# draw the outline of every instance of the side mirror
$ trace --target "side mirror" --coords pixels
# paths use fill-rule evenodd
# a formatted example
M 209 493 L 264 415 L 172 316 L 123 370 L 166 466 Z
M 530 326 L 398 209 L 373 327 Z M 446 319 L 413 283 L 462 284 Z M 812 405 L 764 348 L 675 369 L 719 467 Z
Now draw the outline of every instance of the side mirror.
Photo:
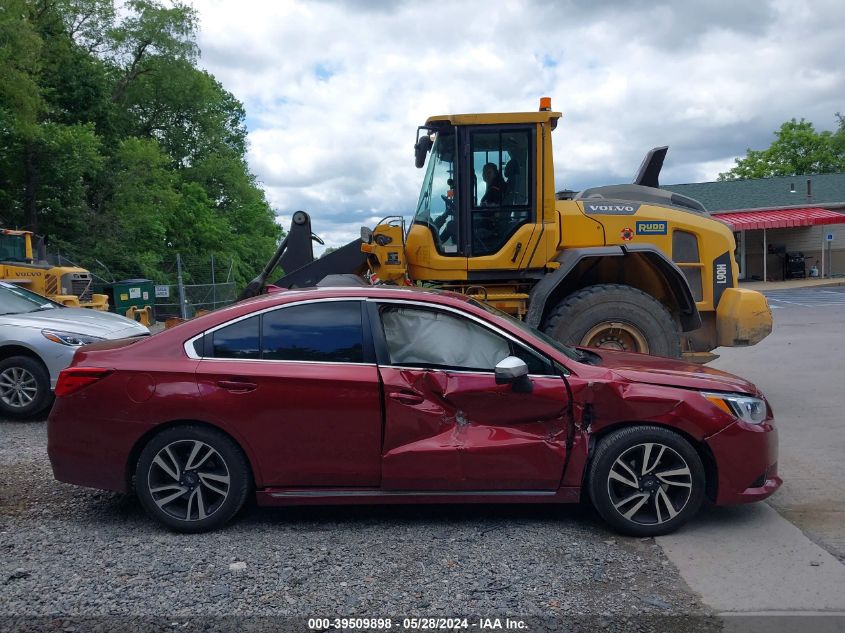
M 367 227 L 361 227 L 361 239 L 363 243 L 367 244 L 371 243 L 372 239 L 373 233 L 371 229 Z
M 424 166 L 426 157 L 433 144 L 431 138 L 427 135 L 423 135 L 418 140 L 414 147 L 415 153 L 415 164 L 416 168 L 421 168 Z
M 525 361 L 513 356 L 508 356 L 497 364 L 494 370 L 495 380 L 497 384 L 511 384 L 513 391 L 519 393 L 530 393 L 534 388 L 528 376 L 529 371 Z

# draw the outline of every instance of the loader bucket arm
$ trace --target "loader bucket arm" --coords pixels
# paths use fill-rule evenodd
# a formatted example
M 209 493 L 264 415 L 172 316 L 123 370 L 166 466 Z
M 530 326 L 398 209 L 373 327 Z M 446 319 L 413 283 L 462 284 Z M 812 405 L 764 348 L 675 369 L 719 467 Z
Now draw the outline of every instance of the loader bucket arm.
M 367 269 L 366 254 L 361 252 L 361 240 L 357 239 L 332 252 L 292 270 L 283 265 L 285 271 L 291 270 L 273 284 L 285 288 L 296 288 L 316 286 L 322 279 L 329 275 L 348 274 L 362 275 Z
M 305 211 L 298 211 L 293 214 L 291 228 L 259 275 L 254 278 L 237 297 L 238 302 L 262 294 L 268 278 L 276 266 L 291 267 L 297 268 L 313 260 L 313 250 L 311 244 L 311 228 L 310 217 Z
M 238 297 L 239 301 L 262 294 L 269 276 L 278 265 L 286 274 L 273 284 L 285 288 L 290 288 L 314 286 L 327 275 L 336 274 L 362 274 L 367 268 L 366 256 L 360 248 L 362 242 L 358 239 L 318 259 L 314 259 L 312 239 L 322 243 L 320 239 L 312 234 L 310 217 L 305 211 L 296 211 L 293 216 L 290 230 L 259 275 L 252 280 Z

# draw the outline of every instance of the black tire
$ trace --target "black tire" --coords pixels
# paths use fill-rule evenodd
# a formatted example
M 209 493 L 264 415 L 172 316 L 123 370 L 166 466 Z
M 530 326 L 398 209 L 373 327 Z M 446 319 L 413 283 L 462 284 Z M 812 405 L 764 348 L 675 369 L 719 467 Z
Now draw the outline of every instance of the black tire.
M 174 530 L 186 533 L 206 532 L 222 526 L 232 519 L 243 506 L 251 486 L 252 478 L 248 463 L 240 447 L 229 436 L 210 428 L 194 424 L 169 428 L 157 434 L 149 441 L 140 454 L 135 471 L 135 485 L 138 497 L 145 510 L 154 518 Z M 193 451 L 198 442 L 201 446 L 195 457 L 191 459 Z M 221 481 L 228 476 L 228 489 Z M 205 446 L 213 451 L 207 456 Z M 155 461 L 159 455 L 162 461 Z M 177 496 L 179 489 L 184 491 Z M 225 489 L 225 495 L 219 493 Z
M 656 536 L 673 532 L 696 514 L 705 496 L 705 470 L 699 455 L 685 438 L 668 429 L 655 426 L 631 426 L 612 432 L 601 440 L 590 462 L 587 484 L 592 503 L 604 520 L 615 530 L 624 534 L 641 537 Z M 633 478 L 625 466 L 636 471 L 638 488 L 623 482 L 617 476 L 633 481 Z M 651 466 L 643 475 L 642 459 L 638 462 L 637 455 L 651 461 Z M 684 467 L 689 470 L 689 475 L 683 474 Z M 638 505 L 639 509 L 627 516 Z
M 676 358 L 681 356 L 681 335 L 679 326 L 664 305 L 648 294 L 633 287 L 616 284 L 602 284 L 585 287 L 562 299 L 549 314 L 542 327 L 544 332 L 567 345 L 595 346 Z M 608 344 L 596 344 L 596 337 L 601 335 L 590 335 L 595 329 L 601 330 L 603 324 L 608 324 L 607 330 L 611 335 Z M 624 335 L 613 337 L 613 327 L 609 324 L 620 324 Z M 637 342 L 638 336 L 646 345 Z
M 27 356 L 19 355 L 10 357 L 0 361 L 0 415 L 20 419 L 31 418 L 41 413 L 53 403 L 49 372 L 40 360 Z

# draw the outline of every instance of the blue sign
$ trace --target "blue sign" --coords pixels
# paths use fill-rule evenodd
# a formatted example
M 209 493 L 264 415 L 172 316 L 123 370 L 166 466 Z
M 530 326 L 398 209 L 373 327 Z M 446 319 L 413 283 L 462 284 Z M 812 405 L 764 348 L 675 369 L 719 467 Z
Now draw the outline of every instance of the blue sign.
M 668 232 L 668 223 L 665 221 L 636 221 L 636 234 L 641 235 L 666 235 Z

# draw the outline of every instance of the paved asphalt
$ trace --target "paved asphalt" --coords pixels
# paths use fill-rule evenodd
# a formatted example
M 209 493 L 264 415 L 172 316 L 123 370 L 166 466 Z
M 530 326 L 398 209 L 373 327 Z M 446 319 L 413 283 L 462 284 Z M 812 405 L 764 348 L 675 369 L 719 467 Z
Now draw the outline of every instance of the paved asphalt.
M 765 293 L 773 309 L 775 323 L 773 334 L 756 346 L 744 349 L 724 348 L 717 351 L 723 355 L 712 366 L 747 377 L 760 387 L 771 401 L 779 428 L 780 450 L 779 468 L 786 484 L 769 502 L 784 516 L 804 530 L 807 535 L 845 562 L 845 468 L 842 463 L 845 452 L 845 286 L 819 289 L 809 288 Z
M 779 431 L 779 472 L 786 483 L 766 504 L 708 509 L 677 535 L 658 539 L 672 562 L 678 566 L 686 582 L 718 613 L 845 612 L 845 429 L 845 287 L 766 291 L 774 315 L 774 332 L 752 348 L 721 348 L 715 351 L 722 356 L 710 365 L 748 378 L 764 391 L 772 406 Z M 832 626 L 845 626 L 845 619 L 838 619 Z
M 845 285 L 827 288 L 800 288 L 785 290 L 773 290 L 764 293 L 767 297 L 772 308 L 777 309 L 792 307 L 815 308 L 835 308 L 839 306 L 845 306 Z

